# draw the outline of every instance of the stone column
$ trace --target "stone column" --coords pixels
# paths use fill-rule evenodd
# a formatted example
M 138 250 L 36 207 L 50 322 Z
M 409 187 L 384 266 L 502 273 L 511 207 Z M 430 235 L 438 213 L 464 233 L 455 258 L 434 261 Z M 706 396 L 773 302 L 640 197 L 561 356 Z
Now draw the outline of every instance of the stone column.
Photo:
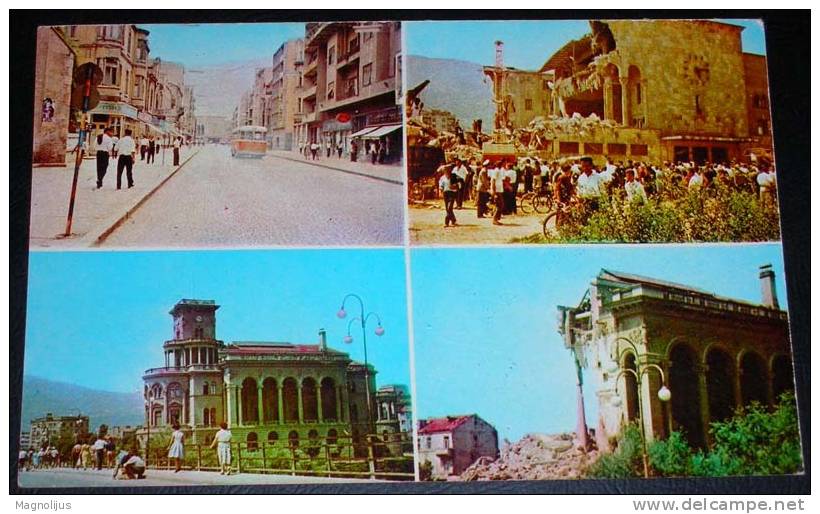
M 622 119 L 622 124 L 627 127 L 631 125 L 629 81 L 628 77 L 621 76 L 619 79 L 621 86 Z
M 316 398 L 317 404 L 317 417 L 319 422 L 322 422 L 324 419 L 322 405 L 322 390 L 320 382 L 317 386 L 317 394 Z
M 698 378 L 698 387 L 700 403 L 701 419 L 702 428 L 705 440 L 708 444 L 710 439 L 709 432 L 710 411 L 709 404 L 708 390 L 706 377 L 707 367 L 704 363 L 697 368 Z
M 234 389 L 234 394 L 236 395 L 237 411 L 237 418 L 239 426 L 243 426 L 245 422 L 243 414 L 242 396 L 241 392 L 242 390 L 241 386 L 235 384 Z
M 258 411 L 258 420 L 257 424 L 260 425 L 264 424 L 264 419 L 263 414 L 264 416 L 263 397 L 263 388 L 261 384 L 262 383 L 258 383 L 257 405 Z
M 277 388 L 277 395 L 278 403 L 277 401 L 278 423 L 284 423 L 283 406 L 283 388 L 281 382 Z
M 342 385 L 337 387 L 336 404 L 337 416 L 336 418 L 338 422 L 344 421 L 343 416 L 343 412 L 344 412 L 342 407 L 343 403 L 342 394 L 343 396 L 343 389 Z
M 302 385 L 300 380 L 297 384 L 297 396 L 298 418 L 298 423 L 301 424 L 303 423 L 303 414 L 302 391 Z
M 613 84 L 611 78 L 607 77 L 604 81 L 604 120 L 614 120 L 613 92 Z

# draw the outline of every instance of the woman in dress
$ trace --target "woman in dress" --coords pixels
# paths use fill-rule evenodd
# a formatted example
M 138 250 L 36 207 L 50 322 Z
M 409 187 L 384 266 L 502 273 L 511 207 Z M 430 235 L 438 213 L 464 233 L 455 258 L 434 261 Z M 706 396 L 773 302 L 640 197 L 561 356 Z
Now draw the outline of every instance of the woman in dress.
M 184 434 L 180 429 L 179 424 L 173 424 L 173 432 L 171 435 L 171 442 L 168 449 L 168 455 L 169 459 L 173 459 L 175 462 L 175 473 L 181 471 L 182 460 L 184 452 L 183 442 L 184 438 Z
M 230 444 L 232 435 L 225 422 L 220 423 L 220 430 L 216 433 L 213 441 L 210 447 L 212 448 L 217 447 L 217 453 L 221 471 L 219 474 L 230 475 L 231 455 L 231 451 Z
M 81 463 L 83 470 L 88 469 L 91 461 L 91 446 L 86 439 L 81 448 Z

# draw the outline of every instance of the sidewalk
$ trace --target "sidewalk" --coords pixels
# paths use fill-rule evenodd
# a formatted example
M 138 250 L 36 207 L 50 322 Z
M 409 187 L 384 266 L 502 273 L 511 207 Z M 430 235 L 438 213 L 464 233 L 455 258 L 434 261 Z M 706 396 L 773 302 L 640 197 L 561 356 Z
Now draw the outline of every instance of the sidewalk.
M 268 150 L 267 155 L 313 165 L 338 171 L 371 178 L 401 185 L 405 183 L 405 173 L 403 163 L 391 164 L 372 164 L 368 161 L 351 162 L 349 156 L 339 158 L 334 155 L 328 158 L 322 154 L 317 160 L 307 159 L 297 152 L 280 150 Z
M 69 154 L 66 168 L 33 168 L 32 175 L 30 249 L 42 249 L 46 248 L 61 249 L 93 246 L 134 211 L 197 152 L 198 148 L 184 147 L 181 151 L 179 167 L 172 167 L 173 153 L 170 149 L 165 151 L 165 165 L 162 164 L 162 152 L 157 156 L 155 164 L 145 164 L 138 156 L 133 168 L 134 187 L 128 190 L 125 172 L 123 172 L 123 189 L 116 190 L 116 161 L 111 159 L 101 189 L 96 190 L 96 159 L 84 159 L 79 172 L 71 236 L 63 237 L 68 209 L 74 169 L 73 155 Z

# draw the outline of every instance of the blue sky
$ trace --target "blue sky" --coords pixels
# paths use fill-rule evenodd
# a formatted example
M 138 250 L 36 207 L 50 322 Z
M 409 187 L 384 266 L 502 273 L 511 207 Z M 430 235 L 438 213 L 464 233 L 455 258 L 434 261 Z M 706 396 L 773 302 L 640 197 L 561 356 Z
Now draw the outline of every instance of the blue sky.
M 756 302 L 760 302 L 759 265 L 773 263 L 781 308 L 787 307 L 781 246 L 777 244 L 737 245 L 663 246 L 584 246 L 531 248 L 415 249 L 412 254 L 413 305 L 417 408 L 419 418 L 457 414 L 475 413 L 496 426 L 500 437 L 515 441 L 528 432 L 556 433 L 575 429 L 575 381 L 573 360 L 556 330 L 556 305 L 577 305 L 586 289 L 601 268 L 634 273 L 691 285 L 717 294 Z M 597 418 L 596 398 L 586 389 L 587 420 L 593 427 Z
M 380 338 L 372 334 L 376 324 L 368 325 L 368 360 L 377 367 L 377 385 L 396 383 L 410 385 L 408 350 L 404 250 L 318 250 L 155 252 L 34 252 L 30 254 L 25 373 L 110 391 L 141 391 L 143 370 L 164 365 L 162 343 L 172 337 L 172 321 L 168 311 L 181 298 L 214 299 L 221 307 L 217 312 L 217 337 L 225 341 L 251 340 L 317 343 L 319 328 L 326 328 L 330 347 L 350 353 L 356 361 L 363 358 L 360 330 L 352 329 L 355 340 L 350 346 L 341 342 L 347 331 L 347 321 L 360 311 L 356 302 L 347 304 L 348 318 L 342 321 L 336 317 L 343 296 L 350 292 L 359 294 L 365 301 L 365 307 L 380 314 L 386 333 Z
M 148 24 L 139 26 L 150 31 L 149 38 L 150 51 L 151 56 L 185 64 L 186 68 L 206 67 L 211 65 L 262 58 L 269 59 L 282 43 L 289 39 L 304 37 L 305 23 L 235 23 L 233 24 Z
M 537 69 L 555 52 L 570 40 L 579 38 L 590 31 L 587 20 L 546 21 L 422 22 L 405 22 L 407 51 L 408 55 L 420 55 L 425 57 L 458 59 L 483 64 L 492 64 L 495 60 L 494 42 L 499 39 L 505 42 L 504 51 L 505 65 L 522 69 Z M 746 27 L 742 34 L 742 44 L 744 51 L 765 55 L 765 40 L 762 24 L 755 20 L 721 20 Z

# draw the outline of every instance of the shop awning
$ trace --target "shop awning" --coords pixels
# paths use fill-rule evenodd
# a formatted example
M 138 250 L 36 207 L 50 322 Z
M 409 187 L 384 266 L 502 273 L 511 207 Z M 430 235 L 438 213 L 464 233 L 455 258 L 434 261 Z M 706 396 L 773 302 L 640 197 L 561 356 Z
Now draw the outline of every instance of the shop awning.
M 360 130 L 350 135 L 352 136 L 349 137 L 353 138 L 357 137 L 361 137 L 374 131 L 378 129 L 380 127 L 367 127 L 365 128 Z
M 386 125 L 378 127 L 374 130 L 370 132 L 365 135 L 366 138 L 379 138 L 400 129 L 402 124 L 396 124 L 394 125 Z

